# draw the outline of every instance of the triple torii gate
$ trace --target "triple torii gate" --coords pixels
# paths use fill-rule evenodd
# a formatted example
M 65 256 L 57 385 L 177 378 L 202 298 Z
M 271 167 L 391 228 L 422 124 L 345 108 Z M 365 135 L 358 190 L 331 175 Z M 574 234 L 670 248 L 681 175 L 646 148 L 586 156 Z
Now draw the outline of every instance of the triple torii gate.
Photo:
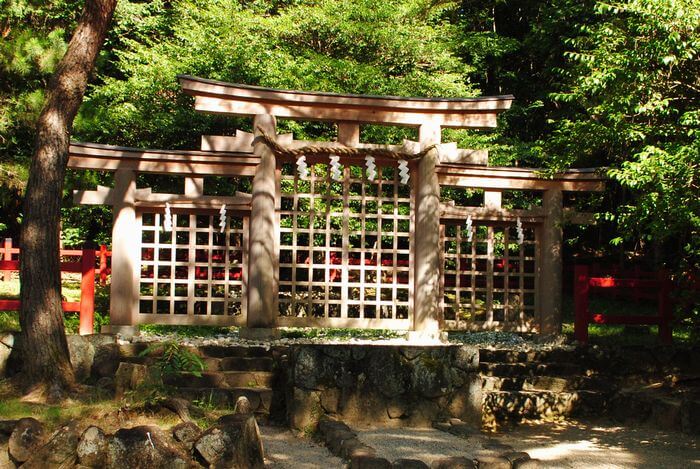
M 563 207 L 563 191 L 602 191 L 604 182 L 591 170 L 573 170 L 544 180 L 534 169 L 487 167 L 487 151 L 458 149 L 454 143 L 441 144 L 441 128 L 494 128 L 497 115 L 511 106 L 512 96 L 459 99 L 405 98 L 288 91 L 225 83 L 180 75 L 182 90 L 195 97 L 195 110 L 252 117 L 255 134 L 237 131 L 235 136 L 203 136 L 201 151 L 145 150 L 84 143 L 71 144 L 69 168 L 116 171 L 114 187 L 75 193 L 77 203 L 112 204 L 114 209 L 110 330 L 128 332 L 139 323 L 239 325 L 249 337 L 274 335 L 278 326 L 361 327 L 408 329 L 421 336 L 435 339 L 442 329 L 502 329 L 548 333 L 561 330 L 562 224 L 588 221 L 586 214 L 568 213 Z M 322 120 L 337 123 L 338 142 L 307 142 L 276 134 L 277 117 L 298 120 Z M 365 123 L 418 127 L 419 141 L 396 145 L 360 144 L 360 125 Z M 141 172 L 184 176 L 185 194 L 161 194 L 136 187 L 136 174 Z M 252 178 L 252 192 L 225 196 L 205 196 L 205 177 Z M 503 191 L 542 191 L 543 206 L 528 210 L 506 210 L 501 207 Z M 474 208 L 441 201 L 440 186 L 483 190 L 483 204 Z M 309 174 L 305 177 L 294 170 L 294 159 L 265 142 L 263 136 L 272 137 L 283 150 L 327 148 L 327 154 L 308 154 Z M 382 156 L 381 150 L 403 154 L 425 152 L 419 160 L 408 162 L 410 183 L 402 184 L 394 160 Z M 340 157 L 342 169 L 333 177 L 324 168 L 329 156 L 343 148 L 357 149 L 354 155 Z M 377 154 L 378 177 L 367 173 L 362 153 Z M 217 213 L 226 205 L 224 236 L 216 234 Z M 172 233 L 164 234 L 162 226 L 169 215 Z

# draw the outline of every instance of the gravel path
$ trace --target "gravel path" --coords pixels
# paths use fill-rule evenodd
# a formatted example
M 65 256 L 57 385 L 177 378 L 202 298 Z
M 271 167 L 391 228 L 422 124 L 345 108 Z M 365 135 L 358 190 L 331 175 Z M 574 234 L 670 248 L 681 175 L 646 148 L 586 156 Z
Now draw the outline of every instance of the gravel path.
M 700 439 L 694 436 L 642 427 L 620 427 L 606 421 L 596 422 L 586 422 L 542 423 L 534 425 L 522 425 L 506 432 L 495 434 L 476 434 L 467 438 L 459 437 L 433 429 L 366 429 L 356 428 L 360 440 L 376 449 L 378 455 L 391 461 L 401 458 L 419 459 L 429 464 L 437 458 L 449 456 L 473 456 L 484 450 L 484 445 L 502 444 L 511 446 L 514 450 L 528 452 L 532 458 L 540 459 L 542 468 L 565 468 L 586 469 L 591 468 L 624 469 L 634 469 L 642 467 L 653 467 L 673 469 L 700 468 Z M 274 469 L 332 469 L 345 467 L 344 461 L 330 454 L 327 449 L 311 439 L 295 437 L 287 428 L 262 426 L 261 431 L 269 468 Z
M 513 446 L 515 450 L 528 452 L 532 458 L 541 459 L 545 468 L 631 468 L 650 467 L 670 469 L 700 467 L 700 439 L 696 436 L 644 427 L 620 427 L 605 421 L 599 422 L 568 422 L 560 424 L 548 423 L 535 426 L 520 426 L 498 438 L 503 443 Z
M 487 439 L 479 434 L 469 438 L 463 438 L 447 433 L 433 429 L 401 428 L 399 429 L 354 429 L 358 434 L 358 439 L 377 450 L 377 455 L 392 461 L 402 458 L 421 460 L 429 465 L 436 459 L 451 456 L 471 456 L 482 449 L 482 443 Z
M 308 438 L 298 438 L 288 429 L 282 427 L 260 426 L 266 458 L 266 467 L 270 469 L 311 469 L 322 468 L 327 469 L 342 468 L 346 465 L 341 459 L 334 456 L 323 446 Z
M 542 468 L 574 468 L 578 469 L 599 468 L 631 469 L 640 467 L 679 468 L 700 467 L 700 440 L 696 437 L 675 432 L 666 432 L 644 427 L 621 427 L 604 421 L 599 423 L 568 422 L 564 423 L 543 423 L 535 425 L 521 425 L 509 431 L 498 434 L 476 434 L 467 438 L 461 438 L 440 431 L 427 429 L 359 429 L 358 434 L 360 440 L 376 449 L 377 454 L 390 460 L 401 458 L 416 458 L 429 464 L 436 458 L 448 456 L 474 456 L 483 450 L 483 445 L 496 444 L 510 445 L 516 451 L 525 451 L 534 459 L 540 459 Z

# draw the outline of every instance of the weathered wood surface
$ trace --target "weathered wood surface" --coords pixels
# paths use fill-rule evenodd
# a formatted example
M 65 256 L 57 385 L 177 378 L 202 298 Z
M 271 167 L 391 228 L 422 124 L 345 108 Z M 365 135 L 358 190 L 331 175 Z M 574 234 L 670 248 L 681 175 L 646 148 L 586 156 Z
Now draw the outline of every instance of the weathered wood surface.
M 407 98 L 380 96 L 368 96 L 282 90 L 235 84 L 182 75 L 178 77 L 184 92 L 195 97 L 195 110 L 222 114 L 245 115 L 271 114 L 280 117 L 307 120 L 349 121 L 361 123 L 385 123 L 419 127 L 426 123 L 447 127 L 466 128 L 496 128 L 496 116 L 509 108 L 514 98 L 510 96 L 503 96 L 457 99 Z

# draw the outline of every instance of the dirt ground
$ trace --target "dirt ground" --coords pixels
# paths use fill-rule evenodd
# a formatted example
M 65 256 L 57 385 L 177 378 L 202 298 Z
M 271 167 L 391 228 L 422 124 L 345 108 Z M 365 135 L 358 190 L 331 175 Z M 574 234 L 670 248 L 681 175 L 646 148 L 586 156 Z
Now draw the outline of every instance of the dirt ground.
M 622 427 L 606 421 L 594 422 L 569 422 L 562 423 L 542 423 L 520 426 L 502 433 L 488 434 L 476 434 L 467 438 L 459 437 L 432 429 L 357 429 L 360 439 L 376 449 L 379 456 L 392 460 L 400 458 L 413 458 L 422 460 L 428 464 L 439 457 L 473 455 L 486 445 L 496 443 L 512 446 L 515 450 L 528 452 L 532 458 L 540 459 L 543 468 L 683 468 L 700 467 L 700 438 L 675 432 L 666 432 L 643 427 Z M 295 468 L 307 469 L 316 468 L 344 468 L 343 461 L 333 456 L 323 447 L 309 439 L 296 438 L 286 429 L 263 427 L 262 431 L 270 469 Z

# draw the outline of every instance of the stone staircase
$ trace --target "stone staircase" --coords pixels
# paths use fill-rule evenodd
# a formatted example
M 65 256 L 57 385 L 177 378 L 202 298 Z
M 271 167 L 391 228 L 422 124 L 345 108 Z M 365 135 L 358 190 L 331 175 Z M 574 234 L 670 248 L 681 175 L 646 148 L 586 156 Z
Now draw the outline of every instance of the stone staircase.
M 197 354 L 206 364 L 206 370 L 199 376 L 189 373 L 183 373 L 165 376 L 163 380 L 165 385 L 170 388 L 173 394 L 187 399 L 201 406 L 219 408 L 232 408 L 239 397 L 244 396 L 249 400 L 259 421 L 266 422 L 270 417 L 284 412 L 284 378 L 279 368 L 285 361 L 286 350 L 280 348 L 212 346 L 189 347 L 189 350 Z M 157 360 L 157 356 L 141 356 L 149 344 L 133 343 L 120 345 L 120 361 L 148 366 L 153 366 Z
M 700 346 L 661 347 L 657 346 L 621 346 L 604 348 L 590 347 L 574 347 L 524 351 L 486 348 L 480 349 L 480 371 L 482 378 L 483 406 L 483 425 L 491 428 L 525 419 L 596 416 L 605 416 L 624 423 L 645 423 L 660 429 L 677 430 L 693 434 L 700 433 Z
M 583 356 L 580 350 L 555 349 L 547 351 L 525 351 L 498 349 L 480 349 L 480 372 L 482 376 L 483 408 L 483 423 L 488 427 L 521 420 L 575 416 L 603 412 L 609 399 L 617 389 L 610 378 L 590 366 L 590 357 Z

